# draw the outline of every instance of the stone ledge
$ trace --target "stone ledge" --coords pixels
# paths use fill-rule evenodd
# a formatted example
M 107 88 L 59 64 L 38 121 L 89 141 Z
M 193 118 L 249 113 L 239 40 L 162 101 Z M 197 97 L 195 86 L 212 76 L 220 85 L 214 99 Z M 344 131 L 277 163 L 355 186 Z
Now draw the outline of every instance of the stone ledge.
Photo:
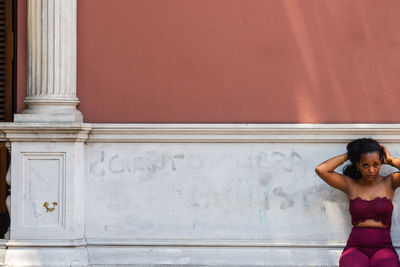
M 346 143 L 353 139 L 372 136 L 379 141 L 387 143 L 400 142 L 400 124 L 161 124 L 150 124 L 85 123 L 48 123 L 20 122 L 18 123 L 0 123 L 0 141 L 85 141 L 95 143 L 139 143 L 143 142 L 150 143 L 154 142 L 171 143 L 265 143 L 269 142 L 290 143 L 305 143 L 309 142 L 318 143 Z
M 138 142 L 207 143 L 263 143 L 270 142 L 293 143 L 312 142 L 327 143 L 346 143 L 353 139 L 367 136 L 371 136 L 383 142 L 400 142 L 400 124 L 104 124 L 94 123 L 87 142 L 106 143 Z
M 85 142 L 87 139 L 89 134 L 92 129 L 91 124 L 79 123 L 0 123 L 0 141 L 25 142 L 41 142 L 46 141 L 50 142 L 54 141 L 75 142 Z

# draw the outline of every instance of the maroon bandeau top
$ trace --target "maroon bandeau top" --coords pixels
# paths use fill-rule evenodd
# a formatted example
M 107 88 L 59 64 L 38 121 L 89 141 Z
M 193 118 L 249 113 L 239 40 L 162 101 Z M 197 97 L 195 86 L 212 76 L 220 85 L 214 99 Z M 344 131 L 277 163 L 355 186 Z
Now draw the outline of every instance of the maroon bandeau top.
M 386 197 L 377 197 L 371 200 L 365 200 L 359 197 L 356 198 L 350 200 L 350 205 L 349 209 L 352 219 L 352 225 L 355 226 L 359 223 L 370 219 L 381 222 L 390 229 L 392 216 L 393 207 L 392 200 Z

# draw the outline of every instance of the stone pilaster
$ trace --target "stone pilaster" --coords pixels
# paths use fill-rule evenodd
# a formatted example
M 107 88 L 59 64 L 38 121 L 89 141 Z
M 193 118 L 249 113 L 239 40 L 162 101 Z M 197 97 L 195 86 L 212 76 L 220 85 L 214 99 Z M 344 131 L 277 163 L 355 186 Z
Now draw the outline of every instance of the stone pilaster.
M 9 239 L 6 244 L 7 248 L 4 260 L 5 266 L 89 266 L 84 229 L 84 182 L 85 160 L 85 144 L 92 126 L 80 123 L 9 123 L 1 125 L 2 138 L 11 143 L 11 163 L 6 182 L 11 183 L 11 196 L 8 200 L 11 221 Z
M 15 114 L 14 118 L 16 122 L 82 122 L 82 114 L 75 108 L 79 103 L 76 93 L 76 47 L 77 25 L 76 17 L 77 9 L 77 0 L 28 0 L 28 87 L 27 96 L 25 100 L 27 107 L 22 114 Z

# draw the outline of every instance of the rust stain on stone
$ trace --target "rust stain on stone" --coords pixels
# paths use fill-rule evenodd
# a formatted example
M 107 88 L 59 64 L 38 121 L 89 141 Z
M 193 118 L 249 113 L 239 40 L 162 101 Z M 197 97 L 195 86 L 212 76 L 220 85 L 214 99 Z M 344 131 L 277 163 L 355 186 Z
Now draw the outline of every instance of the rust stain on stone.
M 53 207 L 49 207 L 49 203 L 47 202 L 46 201 L 43 205 L 46 209 L 46 213 L 49 212 L 53 212 L 58 204 L 57 202 L 52 202 Z

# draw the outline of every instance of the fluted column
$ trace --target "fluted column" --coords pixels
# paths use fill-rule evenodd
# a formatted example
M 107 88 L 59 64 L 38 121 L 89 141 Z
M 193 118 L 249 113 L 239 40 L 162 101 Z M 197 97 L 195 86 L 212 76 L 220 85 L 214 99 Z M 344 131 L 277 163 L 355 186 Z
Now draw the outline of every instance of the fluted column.
M 76 18 L 77 8 L 77 0 L 28 0 L 28 89 L 25 101 L 27 108 L 22 114 L 16 114 L 15 119 L 16 122 L 82 122 L 82 114 L 75 108 L 79 103 L 76 93 L 76 46 L 77 24 Z

